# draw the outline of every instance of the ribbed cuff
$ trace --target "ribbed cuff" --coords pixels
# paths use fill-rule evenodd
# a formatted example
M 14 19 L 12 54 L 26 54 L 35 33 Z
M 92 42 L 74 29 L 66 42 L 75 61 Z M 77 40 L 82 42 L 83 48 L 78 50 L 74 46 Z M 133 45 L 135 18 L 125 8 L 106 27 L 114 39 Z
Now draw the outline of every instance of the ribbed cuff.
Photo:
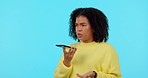
M 63 64 L 61 64 L 64 69 L 71 69 L 72 68 L 72 64 L 70 67 L 65 66 L 63 62 L 60 62 Z

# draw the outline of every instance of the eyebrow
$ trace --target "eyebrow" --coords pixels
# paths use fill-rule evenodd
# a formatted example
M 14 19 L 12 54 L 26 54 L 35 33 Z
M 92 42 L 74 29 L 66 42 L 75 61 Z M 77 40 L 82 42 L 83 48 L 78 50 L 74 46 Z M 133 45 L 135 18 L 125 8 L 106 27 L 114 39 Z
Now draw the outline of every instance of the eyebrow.
M 79 23 L 82 24 L 87 24 L 85 23 Z M 75 23 L 76 26 L 78 23 Z

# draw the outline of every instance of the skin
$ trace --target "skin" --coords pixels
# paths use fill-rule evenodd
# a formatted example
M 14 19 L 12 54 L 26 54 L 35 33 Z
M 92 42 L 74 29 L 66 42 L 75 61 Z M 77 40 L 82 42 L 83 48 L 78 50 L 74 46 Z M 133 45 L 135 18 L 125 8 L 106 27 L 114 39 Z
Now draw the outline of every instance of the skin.
M 93 41 L 93 29 L 92 29 L 90 24 L 88 20 L 85 16 L 78 16 L 76 19 L 75 27 L 76 25 L 75 30 L 76 28 L 76 34 L 79 40 L 85 43 L 88 43 Z
M 92 71 L 90 71 L 82 75 L 78 74 L 77 75 L 78 78 L 93 78 L 95 75 L 96 74 Z
M 93 29 L 92 29 L 90 24 L 88 20 L 85 16 L 78 16 L 76 19 L 75 26 L 76 34 L 79 40 L 85 43 L 93 42 Z M 65 66 L 70 67 L 71 65 L 71 61 L 77 49 L 75 48 L 77 47 L 71 46 L 70 50 L 67 52 L 65 47 L 63 47 L 64 58 L 63 62 Z M 89 71 L 85 73 L 81 75 L 82 74 L 76 74 L 78 78 L 93 78 L 95 74 L 93 71 Z

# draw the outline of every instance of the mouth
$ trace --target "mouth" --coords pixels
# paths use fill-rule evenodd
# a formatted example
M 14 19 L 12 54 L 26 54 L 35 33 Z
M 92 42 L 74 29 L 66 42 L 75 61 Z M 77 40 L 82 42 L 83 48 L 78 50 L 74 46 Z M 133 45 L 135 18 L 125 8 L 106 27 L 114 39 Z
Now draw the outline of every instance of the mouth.
M 78 38 L 81 38 L 82 36 L 81 32 L 80 34 L 79 32 L 77 35 Z

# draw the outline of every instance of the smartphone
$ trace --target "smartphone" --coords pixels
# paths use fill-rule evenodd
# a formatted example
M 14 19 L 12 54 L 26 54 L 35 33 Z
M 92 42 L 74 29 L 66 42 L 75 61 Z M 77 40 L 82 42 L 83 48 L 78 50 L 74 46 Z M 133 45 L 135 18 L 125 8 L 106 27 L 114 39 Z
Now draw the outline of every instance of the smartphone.
M 55 45 L 58 47 L 63 47 L 72 48 L 70 46 L 64 45 Z

